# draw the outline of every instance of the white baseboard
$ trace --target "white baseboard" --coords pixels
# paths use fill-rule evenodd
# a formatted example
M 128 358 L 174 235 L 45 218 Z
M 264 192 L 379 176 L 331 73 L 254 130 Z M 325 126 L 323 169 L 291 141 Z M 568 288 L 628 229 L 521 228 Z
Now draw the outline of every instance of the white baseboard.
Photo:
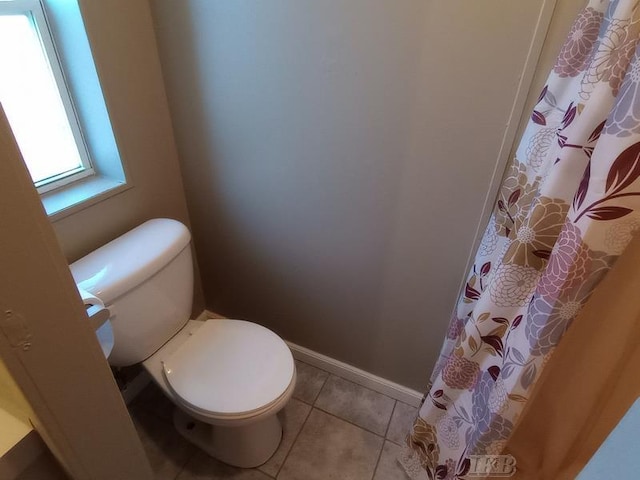
M 124 400 L 126 405 L 129 405 L 138 395 L 151 381 L 151 376 L 145 371 L 147 370 L 142 370 L 130 381 L 126 384 L 126 388 L 120 392 Z
M 353 366 L 287 341 L 295 359 L 311 365 L 370 389 L 415 407 L 419 406 L 422 399 L 422 394 L 414 390 L 370 373 Z
M 415 407 L 419 406 L 423 396 L 420 392 L 414 390 L 370 373 L 348 364 L 329 357 L 290 342 L 286 342 L 290 348 L 295 359 L 311 365 L 370 389 Z M 197 318 L 200 319 L 204 314 L 206 318 L 213 319 L 220 319 L 225 317 L 210 311 L 205 311 Z

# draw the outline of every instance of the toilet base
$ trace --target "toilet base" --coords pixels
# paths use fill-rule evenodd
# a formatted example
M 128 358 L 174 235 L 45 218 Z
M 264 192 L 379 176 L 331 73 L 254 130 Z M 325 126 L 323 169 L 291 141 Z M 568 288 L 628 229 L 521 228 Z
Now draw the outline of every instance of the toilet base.
M 282 437 L 282 427 L 278 417 L 274 414 L 247 425 L 228 427 L 230 426 L 215 426 L 193 418 L 178 408 L 174 408 L 173 421 L 175 427 L 181 435 L 214 458 L 230 465 L 242 468 L 254 468 L 264 463 L 276 452 Z

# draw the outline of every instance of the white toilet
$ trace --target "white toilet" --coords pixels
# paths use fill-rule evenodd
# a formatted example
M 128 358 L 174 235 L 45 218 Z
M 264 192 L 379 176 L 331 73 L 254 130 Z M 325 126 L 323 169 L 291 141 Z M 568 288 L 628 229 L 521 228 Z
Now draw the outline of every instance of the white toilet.
M 127 366 L 141 362 L 159 386 L 178 408 L 174 411 L 174 424 L 182 435 L 212 456 L 226 463 L 243 468 L 255 467 L 267 461 L 279 446 L 283 430 L 276 413 L 284 407 L 292 395 L 296 380 L 295 365 L 290 350 L 282 339 L 266 328 L 254 323 L 238 320 L 190 321 L 193 290 L 193 272 L 189 231 L 182 223 L 168 219 L 153 219 L 141 225 L 72 264 L 70 268 L 78 286 L 101 299 L 110 311 L 114 335 L 114 346 L 108 361 L 112 366 Z

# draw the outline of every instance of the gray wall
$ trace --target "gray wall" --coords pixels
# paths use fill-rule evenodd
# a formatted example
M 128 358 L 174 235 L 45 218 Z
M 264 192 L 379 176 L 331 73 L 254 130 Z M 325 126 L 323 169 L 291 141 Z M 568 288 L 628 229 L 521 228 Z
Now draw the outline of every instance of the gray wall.
M 405 385 L 423 389 L 437 355 L 464 272 L 543 0 L 488 0 L 484 2 L 404 0 L 281 0 L 151 1 L 160 55 L 180 156 L 207 306 L 215 312 L 263 323 L 291 341 Z

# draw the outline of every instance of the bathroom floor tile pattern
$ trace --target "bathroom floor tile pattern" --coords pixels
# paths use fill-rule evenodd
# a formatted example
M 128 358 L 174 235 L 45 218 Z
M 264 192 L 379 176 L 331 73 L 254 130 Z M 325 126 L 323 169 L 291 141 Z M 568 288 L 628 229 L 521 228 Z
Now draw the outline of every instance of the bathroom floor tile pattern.
M 297 373 L 297 385 L 292 398 L 280 415 L 284 430 L 283 439 L 278 450 L 266 463 L 255 469 L 240 469 L 229 466 L 210 457 L 182 438 L 172 425 L 171 416 L 172 405 L 155 385 L 151 384 L 143 390 L 129 407 L 137 431 L 158 480 L 361 480 L 408 480 L 396 460 L 408 428 L 418 409 L 302 362 L 296 361 Z

